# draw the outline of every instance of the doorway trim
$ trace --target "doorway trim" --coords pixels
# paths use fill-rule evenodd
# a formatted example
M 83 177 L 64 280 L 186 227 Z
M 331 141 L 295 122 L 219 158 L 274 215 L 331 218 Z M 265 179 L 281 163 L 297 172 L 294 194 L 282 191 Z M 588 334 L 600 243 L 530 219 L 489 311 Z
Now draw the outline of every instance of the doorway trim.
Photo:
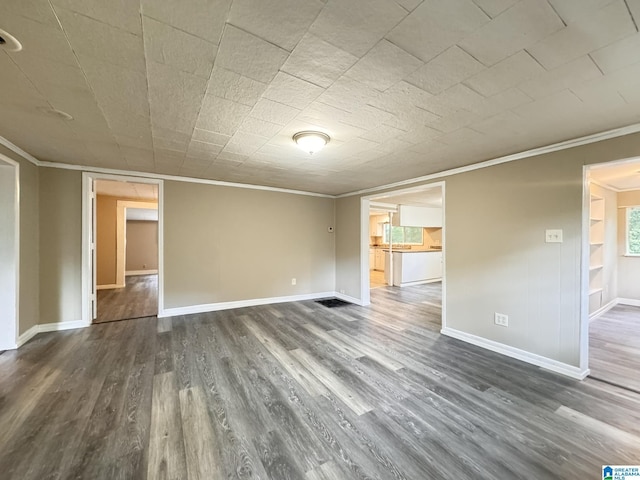
M 138 208 L 158 210 L 159 205 L 151 202 L 124 200 L 117 200 L 116 246 L 116 284 L 120 287 L 124 287 L 126 283 L 126 210 L 129 208 Z M 158 233 L 159 231 L 159 222 L 158 224 Z
M 0 349 L 16 349 L 19 345 L 19 336 L 20 314 L 19 310 L 20 296 L 20 164 L 4 155 L 0 154 L 0 163 L 6 164 L 12 168 L 14 173 L 13 184 L 14 184 L 13 199 L 13 240 L 14 244 L 13 251 L 13 262 L 15 271 L 12 277 L 15 281 L 13 294 L 14 300 L 13 304 L 10 308 L 9 319 L 6 326 L 2 324 L 2 328 L 8 327 L 10 331 L 9 336 L 13 338 L 7 345 L 0 345 Z M 7 210 L 11 209 L 10 205 Z
M 83 172 L 82 233 L 82 320 L 83 326 L 90 326 L 93 321 L 93 306 L 92 301 L 97 301 L 92 292 L 96 292 L 95 277 L 92 273 L 92 234 L 95 220 L 92 210 L 92 186 L 96 180 L 107 180 L 133 183 L 154 184 L 158 186 L 158 201 L 157 205 L 158 215 L 158 317 L 164 310 L 164 260 L 163 219 L 164 195 L 164 181 L 161 179 L 90 172 Z M 139 204 L 145 202 L 134 202 Z
M 364 306 L 370 305 L 369 268 L 369 219 L 370 201 L 374 198 L 381 198 L 385 196 L 393 196 L 399 194 L 418 192 L 440 187 L 442 191 L 442 208 L 443 212 L 442 225 L 442 266 L 443 270 L 442 281 L 442 328 L 446 327 L 446 219 L 446 181 L 439 181 L 422 185 L 381 192 L 367 195 L 360 198 L 360 265 L 361 269 L 360 276 L 361 291 L 360 294 L 361 302 L 358 303 Z

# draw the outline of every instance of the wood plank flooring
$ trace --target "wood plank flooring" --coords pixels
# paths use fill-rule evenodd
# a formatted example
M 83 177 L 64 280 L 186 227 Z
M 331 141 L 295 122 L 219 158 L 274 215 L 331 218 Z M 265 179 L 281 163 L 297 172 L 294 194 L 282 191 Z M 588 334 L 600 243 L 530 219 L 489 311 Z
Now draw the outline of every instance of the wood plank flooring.
M 153 316 L 157 315 L 158 311 L 158 302 L 157 298 L 158 284 L 158 274 L 152 274 L 150 275 L 143 275 L 127 276 L 125 288 L 116 289 L 98 290 L 97 295 L 98 304 L 97 313 L 97 317 L 93 323 L 99 323 Z
M 640 392 L 640 307 L 618 305 L 590 323 L 589 354 L 589 367 L 591 371 L 591 377 L 609 382 Z
M 306 479 L 576 479 L 600 478 L 601 464 L 637 464 L 640 459 L 640 395 L 592 380 L 578 382 L 440 335 L 440 311 L 437 284 L 412 287 L 374 289 L 370 307 L 350 306 L 330 309 L 311 301 L 279 304 L 162 319 L 150 318 L 93 325 L 88 329 L 40 334 L 19 350 L 0 354 L 0 476 L 4 479 Z

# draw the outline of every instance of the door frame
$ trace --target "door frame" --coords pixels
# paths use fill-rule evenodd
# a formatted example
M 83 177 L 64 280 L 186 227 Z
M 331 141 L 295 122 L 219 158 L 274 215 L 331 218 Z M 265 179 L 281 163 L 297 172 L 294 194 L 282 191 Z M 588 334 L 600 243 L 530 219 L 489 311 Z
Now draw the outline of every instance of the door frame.
M 442 191 L 442 208 L 443 212 L 442 225 L 442 266 L 443 270 L 442 281 L 442 328 L 446 328 L 446 256 L 447 252 L 446 241 L 446 180 L 421 185 L 375 193 L 364 196 L 360 198 L 360 267 L 361 305 L 365 306 L 370 304 L 369 259 L 369 219 L 370 203 L 371 199 L 400 194 L 417 192 L 440 187 Z
M 96 289 L 96 279 L 92 272 L 93 257 L 92 240 L 96 220 L 92 211 L 92 203 L 93 185 L 96 180 L 107 180 L 133 183 L 154 184 L 158 186 L 158 202 L 157 206 L 158 212 L 158 316 L 164 311 L 164 241 L 163 236 L 164 183 L 163 179 L 89 172 L 83 172 L 82 215 L 82 321 L 85 326 L 91 325 L 93 321 L 93 303 L 97 302 Z
M 20 164 L 4 155 L 0 154 L 0 163 L 6 164 L 13 169 L 14 175 L 14 188 L 13 203 L 12 207 L 8 205 L 8 210 L 13 208 L 13 232 L 14 244 L 13 253 L 14 267 L 15 271 L 13 276 L 14 280 L 14 300 L 13 305 L 9 307 L 10 312 L 8 316 L 7 325 L 1 325 L 2 329 L 9 328 L 9 336 L 13 341 L 9 340 L 8 345 L 0 345 L 0 350 L 9 349 L 15 349 L 19 347 L 19 323 L 20 313 L 19 309 L 20 297 Z

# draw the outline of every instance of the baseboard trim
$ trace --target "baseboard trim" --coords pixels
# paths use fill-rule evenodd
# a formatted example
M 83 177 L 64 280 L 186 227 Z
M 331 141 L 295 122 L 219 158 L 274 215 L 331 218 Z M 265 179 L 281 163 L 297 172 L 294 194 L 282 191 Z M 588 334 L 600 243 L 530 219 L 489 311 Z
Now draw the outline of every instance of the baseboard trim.
M 158 318 L 170 317 L 180 315 L 185 315 L 239 308 L 254 306 L 298 301 L 311 300 L 336 296 L 334 292 L 321 292 L 317 293 L 305 294 L 288 296 L 272 297 L 234 301 L 195 305 L 182 307 L 166 308 L 160 310 L 158 314 Z
M 615 306 L 620 303 L 620 299 L 614 299 L 608 303 L 589 315 L 589 322 L 592 322 Z M 640 301 L 639 304 L 640 306 Z
M 333 292 L 333 296 L 341 300 L 361 306 L 365 306 L 363 302 L 359 299 L 348 295 L 337 292 Z
M 469 343 L 509 357 L 514 358 L 569 377 L 578 380 L 582 380 L 590 374 L 589 370 L 582 370 L 577 367 L 510 346 L 481 337 L 454 329 L 446 327 L 441 330 L 441 334 Z
M 435 278 L 437 279 L 432 279 L 416 281 L 412 282 L 401 283 L 398 287 L 404 287 L 420 285 L 424 284 L 441 282 L 443 278 Z
M 158 274 L 158 270 L 156 269 L 152 269 L 154 270 L 139 270 L 127 271 L 125 272 L 125 276 L 132 276 L 145 275 Z
M 123 288 L 125 287 L 125 285 L 111 284 L 106 284 L 104 285 L 98 285 L 96 286 L 96 290 L 114 289 Z
M 81 320 L 73 321 L 54 323 L 39 324 L 32 327 L 21 335 L 19 337 L 17 343 L 17 348 L 21 347 L 35 336 L 40 333 L 73 329 L 84 328 L 90 326 Z
M 640 300 L 624 298 L 618 298 L 616 303 L 629 306 L 640 306 Z

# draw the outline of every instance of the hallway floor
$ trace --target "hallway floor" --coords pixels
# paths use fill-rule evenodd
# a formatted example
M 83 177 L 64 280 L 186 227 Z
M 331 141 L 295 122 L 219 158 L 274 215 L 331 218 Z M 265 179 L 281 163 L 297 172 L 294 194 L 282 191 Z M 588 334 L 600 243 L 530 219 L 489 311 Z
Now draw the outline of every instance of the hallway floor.
M 99 290 L 97 293 L 98 301 L 98 313 L 96 318 L 93 323 L 101 323 L 120 320 L 154 316 L 158 314 L 158 302 L 157 298 L 158 286 L 158 274 L 140 275 L 126 277 L 126 284 L 125 288 L 117 289 Z

